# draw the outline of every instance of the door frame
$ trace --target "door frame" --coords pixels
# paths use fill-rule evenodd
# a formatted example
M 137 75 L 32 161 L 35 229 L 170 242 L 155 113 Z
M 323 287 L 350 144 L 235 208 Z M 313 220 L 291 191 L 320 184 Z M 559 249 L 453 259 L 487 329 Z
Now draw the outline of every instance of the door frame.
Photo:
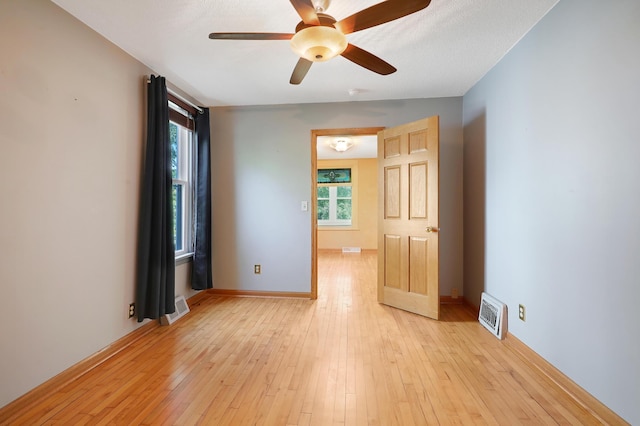
M 317 139 L 319 136 L 376 135 L 386 127 L 367 127 L 365 128 L 345 128 L 323 129 L 317 129 L 311 130 L 311 288 L 310 295 L 311 299 L 317 299 L 318 268 L 317 264 L 318 260 L 317 251 L 317 234 L 318 230 L 317 223 L 317 184 L 316 180 L 317 174 Z

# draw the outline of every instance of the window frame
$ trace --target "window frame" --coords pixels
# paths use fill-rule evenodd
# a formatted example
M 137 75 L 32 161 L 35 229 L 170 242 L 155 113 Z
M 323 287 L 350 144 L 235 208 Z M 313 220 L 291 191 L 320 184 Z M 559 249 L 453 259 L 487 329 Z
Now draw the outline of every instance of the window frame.
M 359 190 L 359 171 L 357 159 L 339 160 L 329 160 L 319 160 L 316 165 L 316 169 L 325 169 L 347 168 L 351 169 L 351 182 L 347 183 L 315 183 L 316 190 L 314 195 L 315 197 L 316 212 L 315 223 L 316 229 L 321 232 L 326 231 L 334 231 L 359 230 Z M 324 186 L 351 186 L 351 225 L 321 225 L 317 218 L 318 208 L 318 199 L 317 188 Z M 313 175 L 317 175 L 317 171 Z
M 182 229 L 178 229 L 178 223 L 176 223 L 176 239 L 182 236 L 182 247 L 179 251 L 176 243 L 175 247 L 175 261 L 187 260 L 191 258 L 194 252 L 195 200 L 195 170 L 196 160 L 195 137 L 195 123 L 193 118 L 197 110 L 169 93 L 168 97 L 169 115 L 169 122 L 177 126 L 178 130 L 178 170 L 185 172 L 172 179 L 172 188 L 177 185 L 181 187 L 181 204 L 183 208 L 180 213 L 175 213 L 176 220 L 181 216 L 183 223 Z M 181 138 L 186 138 L 181 144 Z
M 351 227 L 353 223 L 354 210 L 353 205 L 353 198 L 354 187 L 352 183 L 344 184 L 318 184 L 316 189 L 325 188 L 325 187 L 329 189 L 329 198 L 320 198 L 317 191 L 316 194 L 316 201 L 319 206 L 321 200 L 329 200 L 329 219 L 317 219 L 317 225 L 324 227 L 328 226 Z M 342 199 L 346 199 L 350 200 L 351 208 L 351 219 L 337 219 L 338 205 L 338 200 Z M 338 187 L 348 187 L 351 191 L 351 197 L 338 197 Z

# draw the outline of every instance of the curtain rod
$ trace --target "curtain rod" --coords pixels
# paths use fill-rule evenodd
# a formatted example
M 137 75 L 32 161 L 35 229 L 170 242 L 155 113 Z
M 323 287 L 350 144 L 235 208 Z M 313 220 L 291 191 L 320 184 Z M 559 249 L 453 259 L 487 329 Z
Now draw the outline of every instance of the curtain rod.
M 194 108 L 200 113 L 203 113 L 203 109 L 192 102 L 186 99 L 174 91 L 167 87 L 167 92 L 174 96 L 183 102 L 184 102 Z M 148 77 L 147 81 L 147 85 L 148 84 L 152 81 Z

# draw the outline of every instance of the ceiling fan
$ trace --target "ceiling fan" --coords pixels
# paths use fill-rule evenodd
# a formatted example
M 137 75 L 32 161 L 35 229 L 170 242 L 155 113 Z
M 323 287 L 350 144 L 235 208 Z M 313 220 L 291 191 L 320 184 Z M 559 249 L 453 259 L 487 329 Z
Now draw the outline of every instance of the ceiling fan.
M 431 0 L 387 0 L 360 11 L 339 21 L 324 12 L 331 0 L 289 0 L 302 20 L 296 27 L 295 33 L 275 33 L 237 32 L 213 33 L 209 34 L 209 39 L 244 40 L 290 40 L 292 49 L 300 56 L 291 76 L 290 83 L 296 85 L 302 82 L 313 62 L 323 62 L 339 55 L 365 68 L 382 75 L 387 75 L 395 72 L 396 68 L 378 57 L 347 42 L 345 35 L 376 26 L 409 15 L 425 8 L 430 4 Z

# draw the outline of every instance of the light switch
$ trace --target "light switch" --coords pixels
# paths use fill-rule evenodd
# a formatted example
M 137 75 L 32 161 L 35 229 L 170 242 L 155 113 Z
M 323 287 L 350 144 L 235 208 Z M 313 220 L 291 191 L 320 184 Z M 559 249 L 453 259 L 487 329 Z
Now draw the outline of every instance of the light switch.
M 301 204 L 301 211 L 308 211 L 308 202 L 306 201 L 302 201 Z

